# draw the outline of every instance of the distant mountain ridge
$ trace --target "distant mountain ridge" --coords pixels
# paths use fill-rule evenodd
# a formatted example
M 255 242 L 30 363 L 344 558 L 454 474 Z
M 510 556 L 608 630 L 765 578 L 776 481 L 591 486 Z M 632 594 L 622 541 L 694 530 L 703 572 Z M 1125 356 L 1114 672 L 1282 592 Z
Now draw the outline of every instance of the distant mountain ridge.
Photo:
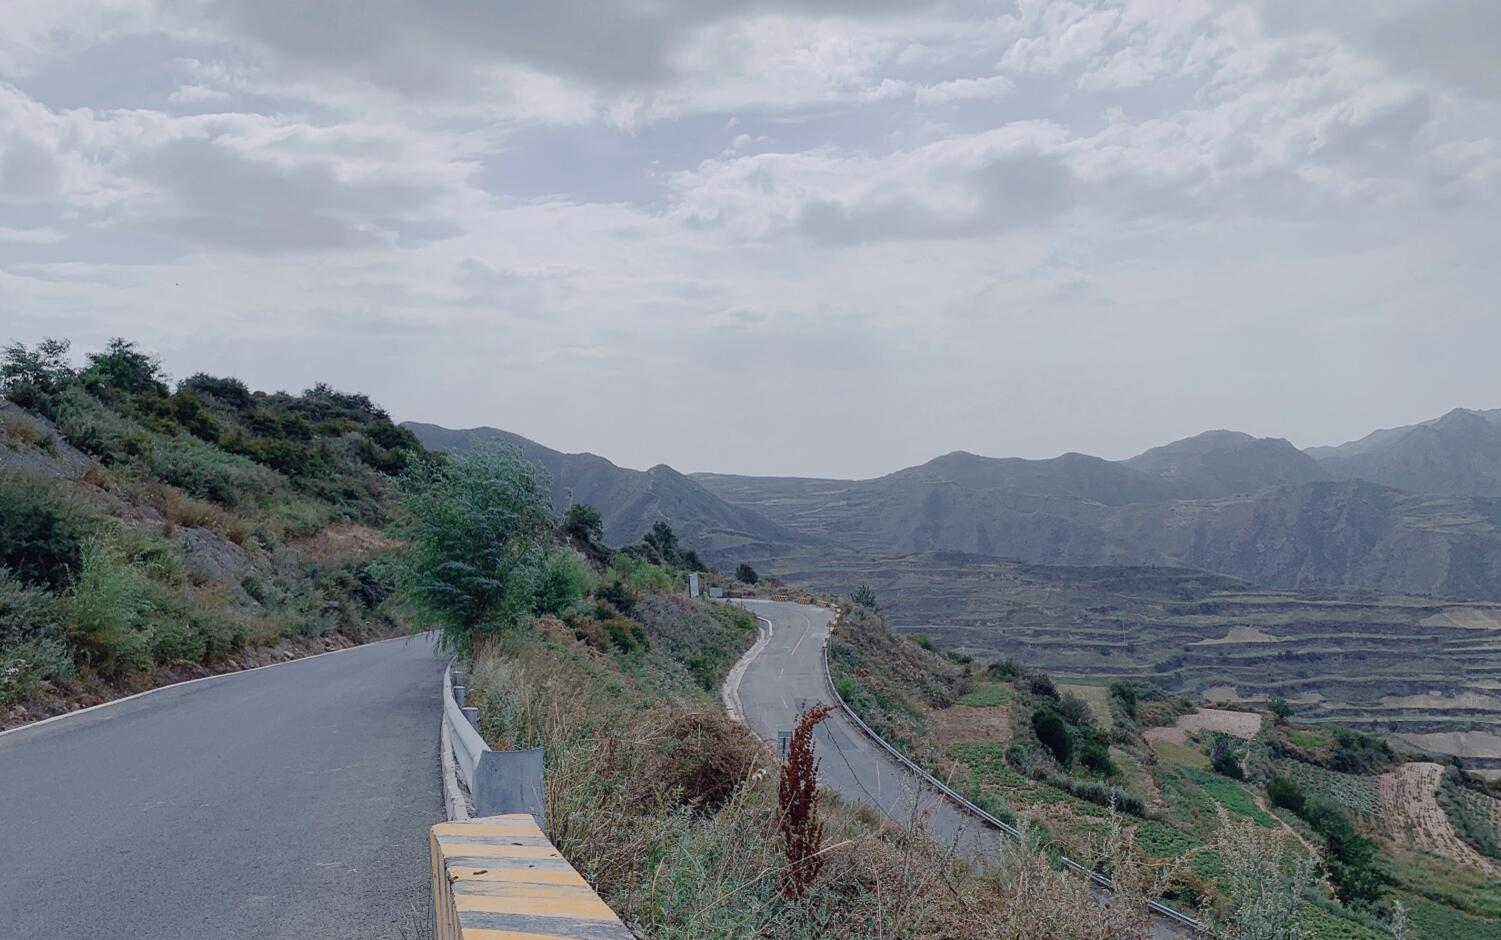
M 1441 417 L 1413 426 L 1378 431 L 1359 440 L 1335 447 L 1310 449 L 1310 453 L 1333 478 L 1370 480 L 1413 492 L 1447 495 L 1501 496 L 1501 410 L 1481 411 L 1455 409 Z
M 1180 497 L 1213 498 L 1250 492 L 1275 486 L 1330 480 L 1330 474 L 1312 458 L 1282 438 L 1256 438 L 1240 432 L 1217 430 L 1151 449 L 1124 462 L 1125 466 L 1150 474 L 1175 487 Z
M 514 433 L 486 427 L 458 430 L 417 422 L 403 424 L 426 448 L 459 453 L 482 445 L 512 448 L 548 473 L 554 508 L 560 512 L 576 501 L 599 508 L 605 524 L 605 542 L 616 546 L 638 541 L 658 521 L 669 521 L 688 545 L 713 558 L 728 552 L 761 556 L 794 545 L 806 544 L 811 540 L 770 520 L 754 510 L 732 505 L 668 466 L 660 465 L 645 471 L 622 468 L 603 457 L 589 453 L 569 454 L 549 448 Z
M 594 454 L 567 455 L 493 428 L 454 432 L 430 425 L 406 424 L 427 446 L 458 450 L 482 440 L 510 444 L 550 472 L 559 509 L 575 498 L 601 509 L 610 541 L 634 541 L 656 519 L 665 519 L 715 561 L 770 559 L 831 547 L 875 554 L 951 552 L 1053 565 L 1161 565 L 1197 568 L 1279 588 L 1351 588 L 1501 600 L 1501 412 L 1457 411 L 1421 425 L 1381 432 L 1349 445 L 1304 452 L 1282 439 L 1213 430 L 1116 462 L 1074 452 L 1046 460 L 984 457 L 961 451 L 866 481 L 699 473 L 685 476 L 663 466 L 647 471 L 625 470 Z

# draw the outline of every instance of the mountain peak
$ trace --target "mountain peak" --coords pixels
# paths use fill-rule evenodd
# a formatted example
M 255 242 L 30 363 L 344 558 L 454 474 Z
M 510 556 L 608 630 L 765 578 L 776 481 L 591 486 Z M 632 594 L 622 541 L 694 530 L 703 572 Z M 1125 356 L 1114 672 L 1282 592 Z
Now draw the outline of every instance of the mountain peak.
M 1208 498 L 1234 495 L 1283 485 L 1315 482 L 1327 479 L 1327 473 L 1310 457 L 1282 438 L 1258 438 L 1243 432 L 1220 429 L 1209 431 L 1151 449 L 1124 462 L 1127 466 L 1162 479 L 1178 487 L 1185 498 Z

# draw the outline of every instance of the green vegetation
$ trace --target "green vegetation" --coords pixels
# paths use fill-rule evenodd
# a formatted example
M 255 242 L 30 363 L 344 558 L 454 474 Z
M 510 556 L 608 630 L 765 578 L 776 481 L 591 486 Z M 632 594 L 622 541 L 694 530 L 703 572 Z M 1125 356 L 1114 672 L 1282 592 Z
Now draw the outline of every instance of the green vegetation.
M 233 668 L 255 659 L 261 646 L 311 649 L 360 640 L 396 628 L 383 603 L 390 587 L 378 563 L 387 545 L 372 529 L 390 518 L 390 475 L 432 463 L 433 458 L 367 398 L 318 385 L 299 395 L 253 392 L 234 379 L 195 375 L 171 388 L 156 359 L 118 338 L 74 367 L 67 342 L 47 339 L 34 348 L 13 343 L 0 358 L 0 578 L 0 700 L 7 723 L 52 714 L 73 704 L 212 668 Z
M 512 626 L 522 613 L 534 611 L 539 605 L 565 605 L 579 598 L 551 597 L 551 592 L 576 586 L 561 568 L 548 584 L 549 596 L 543 598 L 543 573 L 548 561 L 545 539 L 552 527 L 545 484 L 532 466 L 518 457 L 498 451 L 475 451 L 447 461 L 414 466 L 398 480 L 398 496 L 403 513 L 398 531 L 406 545 L 399 564 L 392 566 L 403 599 L 437 621 L 450 648 L 465 649 L 477 635 Z
M 973 707 L 996 707 L 1010 704 L 1014 699 L 1014 693 L 1008 684 L 992 682 L 978 684 L 974 689 L 958 697 L 957 704 Z

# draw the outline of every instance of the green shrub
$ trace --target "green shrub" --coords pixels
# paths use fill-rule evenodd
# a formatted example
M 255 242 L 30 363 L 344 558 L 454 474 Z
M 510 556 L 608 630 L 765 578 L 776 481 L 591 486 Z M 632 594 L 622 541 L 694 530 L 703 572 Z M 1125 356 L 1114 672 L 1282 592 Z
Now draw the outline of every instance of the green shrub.
M 657 593 L 669 591 L 673 588 L 673 579 L 666 570 L 645 558 L 625 552 L 617 552 L 611 557 L 607 570 L 607 577 L 639 593 Z
M 72 657 L 62 635 L 54 598 L 38 588 L 25 584 L 5 567 L 0 567 L 0 705 L 6 705 L 27 697 L 38 682 L 65 677 L 72 673 Z
M 578 609 L 584 597 L 593 591 L 599 579 L 585 562 L 571 551 L 555 550 L 549 554 L 544 562 L 538 581 L 533 606 L 533 613 L 566 616 Z
M 1396 756 L 1388 742 L 1383 738 L 1342 727 L 1335 729 L 1335 746 L 1328 765 L 1334 770 L 1346 773 L 1365 774 L 1381 772 L 1396 763 Z
M 114 542 L 102 537 L 93 537 L 84 542 L 80 570 L 69 599 L 68 609 L 78 636 L 78 645 L 91 664 L 103 675 L 112 678 L 145 668 L 150 662 L 150 643 L 146 631 L 147 619 L 153 608 L 150 585 L 137 569 L 133 568 Z
M 1013 659 L 1007 658 L 988 665 L 986 671 L 987 677 L 993 680 L 1005 680 L 1017 678 L 1021 673 L 1020 665 Z
M 1089 703 L 1075 693 L 1065 691 L 1060 698 L 1059 709 L 1065 719 L 1071 724 L 1088 727 L 1094 724 L 1094 716 Z
M 758 574 L 752 566 L 746 563 L 742 563 L 737 566 L 735 574 L 736 579 L 747 584 L 754 584 L 758 583 L 760 579 Z
M 1112 777 L 1118 774 L 1118 769 L 1109 754 L 1108 747 L 1097 740 L 1088 739 L 1078 748 L 1078 759 L 1080 764 L 1088 770 L 1102 777 Z
M 1073 741 L 1067 724 L 1057 712 L 1051 709 L 1039 709 L 1033 714 L 1031 723 L 1034 733 L 1038 739 L 1052 754 L 1060 766 L 1067 767 L 1071 762 L 1073 754 Z
M 1301 815 L 1305 807 L 1306 801 L 1305 795 L 1295 782 L 1283 777 L 1274 777 L 1265 785 L 1268 797 L 1273 806 L 1287 809 L 1296 814 Z
M 1109 697 L 1119 703 L 1121 711 L 1127 718 L 1135 720 L 1137 716 L 1137 710 L 1139 699 L 1137 689 L 1132 683 L 1118 680 L 1110 683 L 1108 689 Z
M 83 514 L 41 482 L 25 478 L 13 472 L 0 470 L 0 562 L 24 582 L 58 590 L 66 585 L 80 561 L 82 543 L 90 528 Z
M 277 473 L 243 456 L 230 453 L 191 437 L 179 436 L 159 440 L 153 449 L 150 470 L 157 478 L 184 491 L 194 497 L 210 500 L 223 506 L 238 507 L 257 504 L 281 487 L 282 479 Z

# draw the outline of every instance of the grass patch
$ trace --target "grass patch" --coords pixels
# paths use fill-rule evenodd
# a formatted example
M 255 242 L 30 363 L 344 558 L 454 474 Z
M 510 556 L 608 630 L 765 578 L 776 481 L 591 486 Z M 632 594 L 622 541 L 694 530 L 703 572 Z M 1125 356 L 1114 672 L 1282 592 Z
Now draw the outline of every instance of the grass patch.
M 1152 739 L 1150 743 L 1153 750 L 1161 757 L 1174 763 L 1190 768 L 1206 770 L 1210 767 L 1210 759 L 1199 750 L 1164 739 Z
M 1326 909 L 1309 905 L 1305 909 L 1301 922 L 1309 940 L 1390 940 L 1390 933 L 1377 931 L 1357 922 L 1341 917 Z
M 1260 808 L 1251 793 L 1240 783 L 1202 771 L 1192 771 L 1189 775 L 1211 798 L 1231 812 L 1250 819 L 1266 828 L 1278 828 L 1280 823 Z
M 1501 921 L 1477 917 L 1423 897 L 1404 895 L 1401 899 L 1407 911 L 1408 919 L 1417 940 L 1501 940 Z
M 981 683 L 975 689 L 960 696 L 957 700 L 957 704 L 973 707 L 996 707 L 1010 704 L 1015 699 L 1015 693 L 1008 683 Z

